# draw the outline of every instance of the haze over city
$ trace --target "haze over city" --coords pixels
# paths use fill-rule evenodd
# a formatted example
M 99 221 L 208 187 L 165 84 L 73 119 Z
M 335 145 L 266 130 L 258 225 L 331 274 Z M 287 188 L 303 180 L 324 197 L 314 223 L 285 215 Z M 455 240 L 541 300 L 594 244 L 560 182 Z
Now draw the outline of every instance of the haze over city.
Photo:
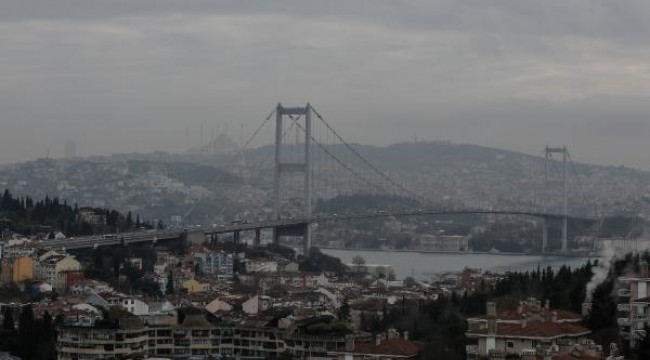
M 236 135 L 242 122 L 247 135 L 279 100 L 286 104 L 314 103 L 351 142 L 378 145 L 417 140 L 444 140 L 515 150 L 538 155 L 545 145 L 570 145 L 577 161 L 650 169 L 646 136 L 650 130 L 650 88 L 648 63 L 650 27 L 646 18 L 650 5 L 645 1 L 387 1 L 182 1 L 1 1 L 0 5 L 0 109 L 0 164 L 62 155 L 66 139 L 75 138 L 79 155 L 105 155 L 116 152 L 185 151 L 185 133 L 189 126 L 192 143 L 198 144 L 201 122 L 205 130 L 227 122 Z M 273 140 L 269 136 L 254 145 Z
M 616 0 L 274 0 L 0 0 L 0 360 L 650 360 L 650 65 L 650 2 Z

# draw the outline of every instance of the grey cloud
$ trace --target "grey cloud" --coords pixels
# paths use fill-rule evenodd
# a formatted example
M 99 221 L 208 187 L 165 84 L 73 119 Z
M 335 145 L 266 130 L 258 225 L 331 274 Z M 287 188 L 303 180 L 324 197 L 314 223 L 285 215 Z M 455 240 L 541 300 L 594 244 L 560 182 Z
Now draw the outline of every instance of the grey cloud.
M 200 122 L 211 127 L 230 121 L 231 129 L 241 122 L 251 130 L 275 103 L 313 103 L 352 141 L 381 144 L 412 139 L 414 132 L 422 139 L 440 139 L 476 143 L 537 153 L 548 143 L 570 143 L 577 160 L 626 164 L 650 169 L 650 161 L 643 158 L 650 91 L 650 48 L 646 45 L 650 27 L 643 17 L 650 9 L 646 1 L 416 1 L 178 1 L 156 0 L 128 1 L 68 1 L 0 1 L 0 124 L 0 162 L 23 160 L 50 153 L 61 155 L 65 139 L 76 136 L 80 154 L 104 154 L 116 151 L 183 150 L 185 129 L 189 126 L 196 141 Z

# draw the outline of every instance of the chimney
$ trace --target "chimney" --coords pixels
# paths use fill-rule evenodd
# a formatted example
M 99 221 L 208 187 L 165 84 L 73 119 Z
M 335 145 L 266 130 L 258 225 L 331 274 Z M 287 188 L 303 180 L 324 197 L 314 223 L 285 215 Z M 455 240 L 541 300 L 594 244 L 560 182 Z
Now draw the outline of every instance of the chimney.
M 527 314 L 523 314 L 522 318 L 521 327 L 523 329 L 527 327 Z
M 487 302 L 486 305 L 487 324 L 488 328 L 487 329 L 487 333 L 492 335 L 496 334 L 497 330 L 496 307 L 496 303 L 494 302 Z
M 355 340 L 354 336 L 349 336 L 346 340 L 345 350 L 348 351 L 354 351 L 355 344 Z
M 403 334 L 404 341 L 405 340 L 409 340 L 409 336 L 407 335 L 409 335 L 408 331 L 404 331 Z
M 644 260 L 642 260 L 639 265 L 640 267 L 640 277 L 645 278 L 646 278 L 650 277 L 649 267 L 648 266 L 648 262 Z
M 553 311 L 552 314 L 552 322 L 555 323 L 556 323 L 558 319 L 557 320 L 558 315 L 556 311 Z
M 496 303 L 494 302 L 487 302 L 486 305 L 486 315 L 489 317 L 496 317 Z

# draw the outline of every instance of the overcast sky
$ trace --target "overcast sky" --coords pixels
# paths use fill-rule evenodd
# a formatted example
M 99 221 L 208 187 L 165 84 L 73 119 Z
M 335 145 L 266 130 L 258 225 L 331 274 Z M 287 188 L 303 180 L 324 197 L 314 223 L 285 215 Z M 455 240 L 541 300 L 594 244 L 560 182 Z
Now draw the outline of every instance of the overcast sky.
M 0 163 L 62 156 L 67 138 L 76 140 L 79 155 L 109 154 L 115 152 L 185 151 L 185 129 L 190 128 L 191 143 L 198 144 L 200 124 L 204 122 L 205 140 L 214 126 L 228 122 L 236 140 L 242 122 L 246 133 L 251 132 L 278 101 L 290 106 L 310 102 L 351 142 L 381 145 L 418 139 L 471 143 L 539 154 L 546 145 L 568 145 L 575 161 L 632 166 L 650 170 L 650 1 L 524 0 L 496 1 L 404 1 L 388 0 L 268 1 L 116 0 L 108 1 L 0 0 Z M 267 134 L 258 144 L 272 141 Z

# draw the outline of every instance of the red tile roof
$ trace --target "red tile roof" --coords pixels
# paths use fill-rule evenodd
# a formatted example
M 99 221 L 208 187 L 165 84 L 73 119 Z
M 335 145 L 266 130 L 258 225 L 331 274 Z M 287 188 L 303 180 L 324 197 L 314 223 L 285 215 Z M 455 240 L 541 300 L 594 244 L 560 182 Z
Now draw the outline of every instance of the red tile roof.
M 390 355 L 395 356 L 412 357 L 417 356 L 423 347 L 422 343 L 413 342 L 399 338 L 394 339 L 382 340 L 379 346 L 374 343 L 355 343 L 354 350 L 355 353 L 364 354 Z
M 522 324 L 502 323 L 497 323 L 497 336 L 521 338 L 543 338 L 547 339 L 563 337 L 575 337 L 588 334 L 592 331 L 580 324 L 563 322 L 561 323 L 556 323 L 548 321 L 544 322 L 540 321 L 529 321 L 524 328 Z M 468 335 L 474 334 L 478 336 L 482 336 L 487 335 L 487 329 L 468 331 Z
M 582 319 L 582 315 L 568 311 L 551 309 L 548 310 L 543 308 L 538 312 L 541 314 L 546 314 L 550 318 L 554 311 L 557 315 L 557 321 L 578 321 Z M 534 313 L 528 309 L 524 309 L 521 314 L 516 310 L 506 310 L 502 311 L 497 314 L 497 319 L 502 320 L 523 320 L 523 314 L 527 314 Z M 486 319 L 488 316 L 484 315 L 479 318 Z
M 605 356 L 594 356 L 583 354 L 575 354 L 572 352 L 568 353 L 566 353 L 561 355 L 555 356 L 551 359 L 556 360 L 606 360 Z

